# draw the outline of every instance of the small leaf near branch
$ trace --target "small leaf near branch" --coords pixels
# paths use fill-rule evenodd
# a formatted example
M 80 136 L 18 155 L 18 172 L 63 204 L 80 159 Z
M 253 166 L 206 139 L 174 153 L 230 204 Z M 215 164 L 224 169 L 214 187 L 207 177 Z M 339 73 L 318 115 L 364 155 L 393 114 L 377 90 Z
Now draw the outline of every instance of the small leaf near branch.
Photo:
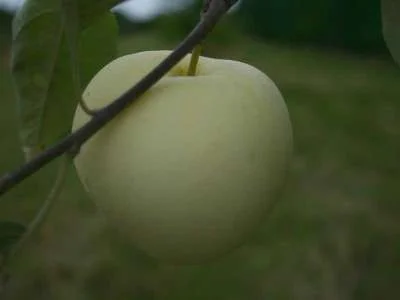
M 0 254 L 7 254 L 10 250 L 12 246 L 18 242 L 20 238 L 24 233 L 26 229 L 25 226 L 19 223 L 8 221 L 0 221 Z
M 82 91 L 90 78 L 103 66 L 115 57 L 118 31 L 115 18 L 109 11 L 115 1 L 107 0 L 98 1 L 92 0 L 81 1 L 77 0 L 26 0 L 23 6 L 14 19 L 13 28 L 13 46 L 12 69 L 17 97 L 20 126 L 20 137 L 28 159 L 35 155 L 42 149 L 58 140 L 60 136 L 69 131 L 74 111 Z
M 396 61 L 400 66 L 400 0 L 381 0 L 382 13 L 383 31 L 384 37 L 389 50 Z

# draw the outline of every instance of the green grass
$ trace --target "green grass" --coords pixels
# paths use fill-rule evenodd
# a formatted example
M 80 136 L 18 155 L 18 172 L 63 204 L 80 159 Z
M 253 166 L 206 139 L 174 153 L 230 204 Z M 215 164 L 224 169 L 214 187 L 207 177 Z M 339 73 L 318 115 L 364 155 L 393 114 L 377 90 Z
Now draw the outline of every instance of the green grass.
M 400 69 L 390 61 L 375 57 L 361 57 L 332 51 L 289 47 L 265 43 L 239 35 L 225 39 L 222 46 L 215 37 L 207 45 L 208 55 L 245 61 L 263 70 L 277 83 L 287 101 L 295 132 L 295 155 L 283 198 L 248 243 L 230 255 L 215 263 L 196 267 L 171 267 L 161 266 L 127 244 L 105 220 L 86 197 L 71 170 L 61 198 L 41 231 L 18 257 L 14 265 L 10 287 L 11 299 L 168 299 L 196 300 L 327 299 L 397 299 L 400 295 L 398 280 L 400 276 L 400 162 Z M 10 76 L 3 66 L 0 71 L 0 142 L 0 172 L 12 169 L 22 160 L 18 145 L 14 98 L 12 93 Z M 29 180 L 2 199 L 0 217 L 26 221 L 31 218 L 50 185 L 47 176 L 54 171 L 52 167 Z M 156 33 L 149 32 L 122 39 L 120 46 L 120 54 L 152 49 L 171 49 L 178 40 L 166 40 Z

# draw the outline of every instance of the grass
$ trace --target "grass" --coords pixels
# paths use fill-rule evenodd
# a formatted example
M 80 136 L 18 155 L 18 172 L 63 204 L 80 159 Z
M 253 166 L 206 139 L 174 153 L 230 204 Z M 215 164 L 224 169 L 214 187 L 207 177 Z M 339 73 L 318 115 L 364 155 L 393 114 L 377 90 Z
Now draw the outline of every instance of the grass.
M 265 71 L 278 85 L 287 101 L 295 133 L 295 155 L 286 189 L 282 200 L 261 227 L 244 246 L 225 258 L 212 264 L 194 267 L 171 267 L 161 266 L 125 242 L 106 221 L 84 194 L 74 174 L 71 170 L 61 198 L 44 226 L 15 262 L 9 291 L 11 299 L 166 299 L 198 300 L 325 299 L 397 299 L 400 295 L 398 280 L 400 276 L 400 164 L 397 157 L 400 152 L 400 69 L 390 61 L 379 57 L 361 57 L 339 52 L 270 44 L 239 35 L 225 39 L 223 46 L 214 37 L 207 45 L 208 55 L 245 61 Z M 0 72 L 0 135 L 1 139 L 0 160 L 0 172 L 12 169 L 22 160 L 17 139 L 17 127 L 10 75 L 2 65 Z M 50 167 L 2 199 L 0 217 L 26 221 L 31 218 L 50 185 L 47 177 L 55 171 Z M 172 38 L 168 41 L 156 32 L 145 32 L 121 39 L 120 54 L 150 49 L 171 49 L 178 42 Z

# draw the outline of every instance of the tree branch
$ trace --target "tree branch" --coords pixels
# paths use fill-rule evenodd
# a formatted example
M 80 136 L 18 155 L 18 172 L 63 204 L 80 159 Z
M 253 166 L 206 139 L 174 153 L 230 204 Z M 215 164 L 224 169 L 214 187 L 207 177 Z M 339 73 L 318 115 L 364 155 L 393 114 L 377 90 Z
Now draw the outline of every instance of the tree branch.
M 237 0 L 204 0 L 204 14 L 198 24 L 182 43 L 177 46 L 174 51 L 149 73 L 134 86 L 110 104 L 96 112 L 96 114 L 89 122 L 79 129 L 72 133 L 55 145 L 46 150 L 30 161 L 23 165 L 13 172 L 6 174 L 0 178 L 0 196 L 4 194 L 30 176 L 61 155 L 67 152 L 71 152 L 76 153 L 83 143 L 84 143 L 134 101 L 136 100 L 161 79 L 166 73 L 189 53 L 208 35 L 220 19 Z

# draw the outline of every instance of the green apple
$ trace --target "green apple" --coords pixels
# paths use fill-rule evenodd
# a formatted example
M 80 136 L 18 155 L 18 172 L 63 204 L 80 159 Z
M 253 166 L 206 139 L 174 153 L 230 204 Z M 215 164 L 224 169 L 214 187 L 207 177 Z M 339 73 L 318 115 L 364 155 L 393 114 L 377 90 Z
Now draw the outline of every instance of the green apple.
M 186 76 L 191 56 L 187 56 L 152 88 L 91 138 L 82 148 L 75 160 L 75 165 L 80 179 L 88 193 L 95 202 L 136 246 L 161 261 L 176 264 L 195 264 L 215 259 L 241 245 L 264 217 L 269 207 L 277 198 L 283 186 L 292 152 L 292 129 L 287 108 L 281 94 L 275 85 L 265 74 L 253 67 L 241 62 L 201 57 L 198 64 L 196 76 Z M 90 82 L 83 94 L 84 101 L 92 109 L 100 108 L 108 104 L 123 93 L 168 55 L 170 51 L 148 51 L 120 57 L 103 68 Z M 91 118 L 78 106 L 72 127 L 77 130 Z

